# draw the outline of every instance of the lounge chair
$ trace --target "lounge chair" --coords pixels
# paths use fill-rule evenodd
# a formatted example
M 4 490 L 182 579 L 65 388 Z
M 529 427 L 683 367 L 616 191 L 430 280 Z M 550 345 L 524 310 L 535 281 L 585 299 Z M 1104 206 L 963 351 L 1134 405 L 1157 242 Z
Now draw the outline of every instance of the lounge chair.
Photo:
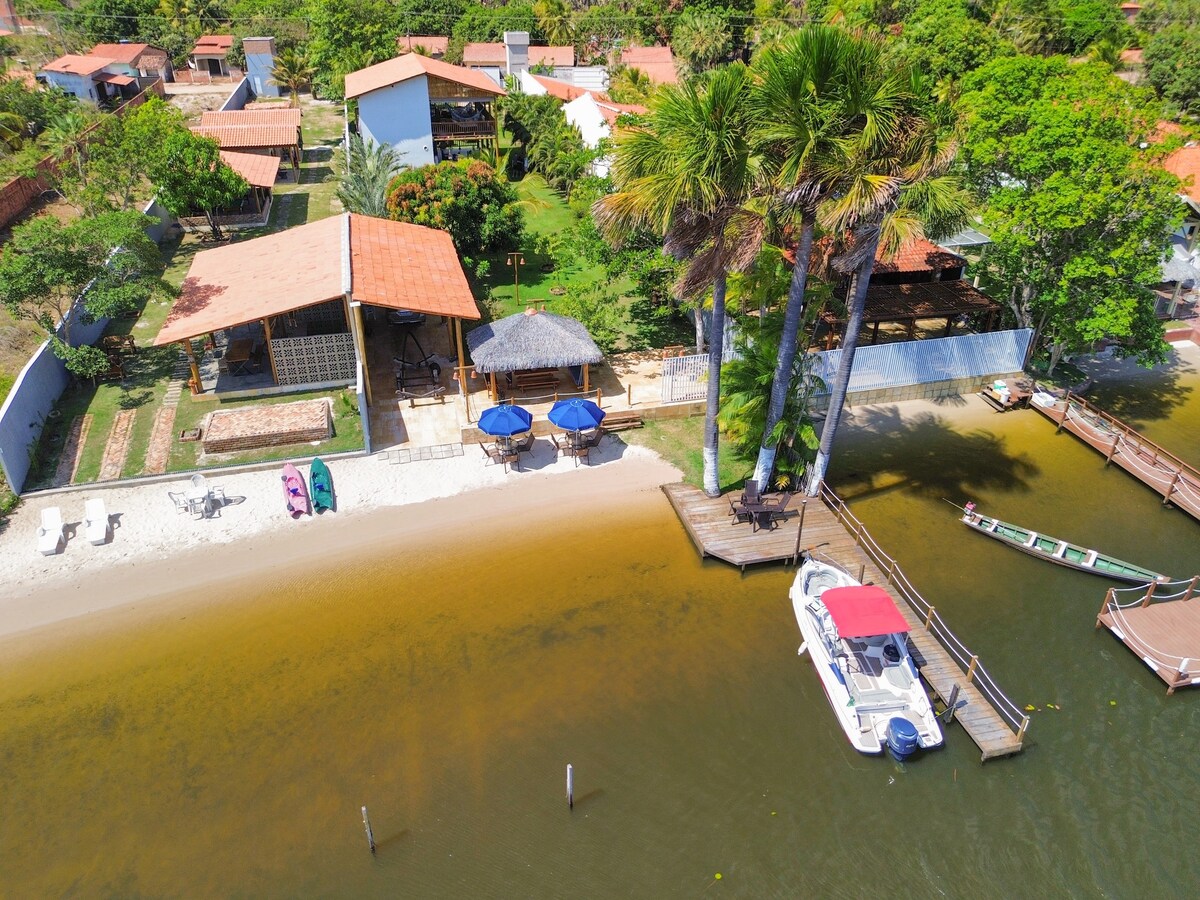
M 185 512 L 189 510 L 189 503 L 185 493 L 181 492 L 172 492 L 168 491 L 168 495 L 175 507 L 177 513 Z
M 40 553 L 47 556 L 57 554 L 64 540 L 64 527 L 60 510 L 56 505 L 42 510 L 41 515 L 41 523 L 38 529 L 38 543 L 37 548 Z
M 99 498 L 92 498 L 85 501 L 85 534 L 87 539 L 91 544 L 99 546 L 107 543 L 111 534 L 111 529 L 108 514 L 103 500 Z

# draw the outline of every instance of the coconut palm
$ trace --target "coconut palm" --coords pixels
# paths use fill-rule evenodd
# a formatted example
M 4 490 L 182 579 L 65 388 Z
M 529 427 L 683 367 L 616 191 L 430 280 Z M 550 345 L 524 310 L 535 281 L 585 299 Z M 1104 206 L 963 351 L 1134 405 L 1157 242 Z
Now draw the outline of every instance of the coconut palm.
M 847 158 L 843 143 L 874 140 L 895 127 L 901 96 L 908 88 L 905 78 L 883 62 L 881 42 L 830 26 L 814 25 L 803 29 L 768 49 L 755 61 L 756 83 L 750 94 L 753 140 L 764 161 L 764 173 L 770 184 L 771 203 L 777 217 L 798 231 L 795 263 L 790 284 L 777 364 L 754 476 L 761 489 L 768 487 L 778 445 L 777 428 L 786 407 L 789 378 L 798 349 L 800 326 L 804 316 L 806 286 L 819 205 L 838 190 L 846 172 L 841 169 Z
M 562 45 L 571 44 L 573 37 L 573 28 L 570 9 L 563 0 L 537 0 L 533 6 L 533 13 L 539 27 L 550 45 Z
M 644 71 L 638 68 L 619 64 L 613 71 L 607 91 L 610 97 L 614 102 L 626 104 L 641 104 L 647 101 L 653 92 L 655 87 L 654 83 Z
M 294 48 L 288 48 L 283 50 L 276 56 L 269 83 L 285 89 L 289 92 L 291 107 L 299 107 L 299 90 L 310 82 L 317 71 L 305 53 Z
M 14 152 L 21 147 L 26 131 L 26 124 L 22 117 L 16 113 L 5 111 L 0 111 L 0 155 L 4 155 L 10 152 Z
M 957 143 L 940 135 L 938 124 L 918 100 L 923 94 L 915 75 L 895 130 L 849 148 L 845 168 L 854 174 L 844 180 L 840 193 L 821 206 L 821 224 L 834 235 L 843 236 L 843 252 L 833 260 L 835 269 L 851 276 L 847 292 L 848 322 L 816 458 L 808 477 L 807 492 L 815 497 L 826 473 L 850 379 L 869 285 L 880 246 L 890 256 L 903 242 L 922 235 L 927 221 L 936 234 L 960 225 L 966 218 L 967 198 L 957 179 L 947 174 L 957 152 Z
M 392 178 L 402 169 L 398 155 L 390 145 L 364 141 L 360 135 L 352 135 L 345 161 L 345 169 L 339 177 L 336 195 L 347 211 L 387 219 L 387 190 Z
M 682 85 L 663 86 L 654 98 L 644 123 L 618 132 L 612 170 L 616 191 L 598 201 L 594 210 L 598 224 L 612 237 L 620 237 L 642 227 L 664 235 L 664 249 L 687 264 L 677 288 L 680 296 L 693 299 L 712 290 L 712 304 L 704 448 L 704 490 L 712 497 L 720 494 L 717 466 L 720 376 L 724 343 L 725 300 L 728 274 L 752 263 L 761 240 L 761 222 L 745 205 L 757 179 L 757 164 L 748 141 L 745 103 L 749 82 L 747 68 L 737 63 Z

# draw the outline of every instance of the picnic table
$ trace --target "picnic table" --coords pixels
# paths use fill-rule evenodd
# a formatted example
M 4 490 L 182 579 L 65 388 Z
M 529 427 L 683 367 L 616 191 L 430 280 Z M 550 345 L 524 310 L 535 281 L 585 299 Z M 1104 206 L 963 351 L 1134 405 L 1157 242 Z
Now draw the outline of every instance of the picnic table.
M 514 382 L 516 387 L 521 390 L 545 388 L 557 388 L 559 383 L 557 370 L 549 368 L 543 368 L 514 373 Z
M 103 350 L 127 354 L 133 354 L 136 350 L 132 335 L 107 335 L 101 339 L 100 345 Z

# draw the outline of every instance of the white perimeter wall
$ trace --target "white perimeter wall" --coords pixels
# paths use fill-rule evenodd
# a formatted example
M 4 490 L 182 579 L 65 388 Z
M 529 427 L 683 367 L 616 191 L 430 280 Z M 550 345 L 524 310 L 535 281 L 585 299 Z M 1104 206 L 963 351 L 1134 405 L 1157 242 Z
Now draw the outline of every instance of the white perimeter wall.
M 433 164 L 434 160 L 427 79 L 422 76 L 367 93 L 358 98 L 358 114 L 359 132 L 364 141 L 391 145 L 399 155 L 401 164 L 416 167 Z

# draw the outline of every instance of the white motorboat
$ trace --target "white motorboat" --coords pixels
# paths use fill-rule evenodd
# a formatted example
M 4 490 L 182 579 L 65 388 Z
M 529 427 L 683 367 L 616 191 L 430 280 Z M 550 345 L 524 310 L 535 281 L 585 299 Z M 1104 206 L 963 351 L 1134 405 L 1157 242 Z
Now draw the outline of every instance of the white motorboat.
M 800 653 L 807 648 L 833 710 L 852 745 L 861 753 L 880 754 L 885 745 L 897 759 L 904 759 L 917 750 L 938 747 L 944 742 L 940 725 L 908 651 L 906 635 L 910 628 L 891 597 L 879 587 L 862 585 L 839 567 L 810 558 L 803 564 L 789 593 L 804 641 Z

